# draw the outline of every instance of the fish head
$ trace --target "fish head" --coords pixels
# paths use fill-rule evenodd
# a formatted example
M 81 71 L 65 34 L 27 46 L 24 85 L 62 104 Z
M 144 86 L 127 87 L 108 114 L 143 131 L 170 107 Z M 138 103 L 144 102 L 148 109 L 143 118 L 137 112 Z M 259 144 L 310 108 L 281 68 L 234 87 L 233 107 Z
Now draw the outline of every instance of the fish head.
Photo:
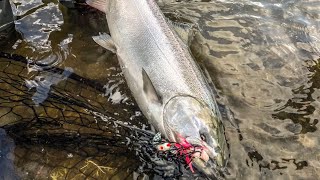
M 214 110 L 204 103 L 193 97 L 189 96 L 176 96 L 167 102 L 164 109 L 164 127 L 167 138 L 171 141 L 177 142 L 187 148 L 189 147 L 195 149 L 191 157 L 194 166 L 200 171 L 207 175 L 215 176 L 217 168 L 222 168 L 225 164 L 226 159 L 225 156 L 226 143 L 224 134 L 224 130 L 219 114 L 216 114 Z

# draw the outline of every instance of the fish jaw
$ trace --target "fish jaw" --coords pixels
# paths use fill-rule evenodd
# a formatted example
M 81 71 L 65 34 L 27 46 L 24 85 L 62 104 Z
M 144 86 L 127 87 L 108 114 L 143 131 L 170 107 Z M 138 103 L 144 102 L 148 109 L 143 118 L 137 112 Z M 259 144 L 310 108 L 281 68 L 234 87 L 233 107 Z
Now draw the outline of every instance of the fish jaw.
M 194 167 L 199 171 L 211 179 L 219 179 L 219 170 L 221 167 L 219 166 L 219 162 L 217 162 L 219 156 L 219 152 L 215 152 L 215 150 L 209 146 L 204 142 L 198 139 L 192 140 L 192 138 L 187 138 L 187 142 L 189 140 L 190 143 L 193 142 L 192 145 L 198 148 L 192 155 L 192 160 L 188 163 L 191 170 L 193 173 L 193 167 Z
M 194 158 L 192 161 L 192 165 L 199 171 L 209 178 L 210 179 L 220 179 L 221 176 L 218 174 L 220 174 L 216 165 L 212 160 L 206 161 L 208 162 L 203 161 L 203 159 L 199 158 Z

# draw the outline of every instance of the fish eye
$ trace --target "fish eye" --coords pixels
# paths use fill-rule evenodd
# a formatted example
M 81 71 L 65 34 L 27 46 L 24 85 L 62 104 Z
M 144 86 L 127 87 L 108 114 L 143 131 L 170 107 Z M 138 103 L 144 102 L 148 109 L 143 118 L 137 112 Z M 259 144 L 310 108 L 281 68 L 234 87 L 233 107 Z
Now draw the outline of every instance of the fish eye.
M 204 134 L 200 134 L 200 136 L 201 140 L 206 142 L 206 136 Z

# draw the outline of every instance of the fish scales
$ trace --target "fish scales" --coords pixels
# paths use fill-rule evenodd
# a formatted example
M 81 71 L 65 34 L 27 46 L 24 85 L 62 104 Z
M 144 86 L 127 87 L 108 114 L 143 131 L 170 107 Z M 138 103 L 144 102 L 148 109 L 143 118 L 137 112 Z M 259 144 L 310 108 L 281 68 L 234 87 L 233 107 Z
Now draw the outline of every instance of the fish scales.
M 95 36 L 94 39 L 98 44 L 116 53 L 125 78 L 130 89 L 139 107 L 150 123 L 158 131 L 169 141 L 181 143 L 186 143 L 192 146 L 199 146 L 204 156 L 199 156 L 193 160 L 196 167 L 207 175 L 214 176 L 217 174 L 215 170 L 206 157 L 210 157 L 213 163 L 217 164 L 219 167 L 224 166 L 225 158 L 225 143 L 224 132 L 220 114 L 212 92 L 204 76 L 192 56 L 187 45 L 182 41 L 174 30 L 173 24 L 168 22 L 158 6 L 154 0 L 106 0 L 95 0 L 98 2 L 88 3 L 106 13 L 111 38 L 107 35 Z M 101 4 L 105 6 L 105 9 L 101 8 Z M 192 153 L 192 157 L 197 156 L 196 154 Z M 187 163 L 190 164 L 186 158 Z
M 210 104 L 213 100 L 204 80 L 189 52 L 186 45 L 182 44 L 175 33 L 167 23 L 165 18 L 154 1 L 150 0 L 142 1 L 137 0 L 129 1 L 120 0 L 116 1 L 112 1 L 110 7 L 110 13 L 107 13 L 107 19 L 112 21 L 109 25 L 111 35 L 118 49 L 117 53 L 121 63 L 130 87 L 130 82 L 139 82 L 141 84 L 131 85 L 134 94 L 141 94 L 142 81 L 142 67 L 146 70 L 153 84 L 165 102 L 171 98 L 179 94 L 184 94 L 193 96 L 203 100 L 215 109 L 214 105 Z M 129 65 L 131 70 L 127 69 Z M 120 8 L 122 12 L 118 11 Z M 140 107 L 144 109 L 147 107 Z M 130 12 L 128 15 L 126 12 Z

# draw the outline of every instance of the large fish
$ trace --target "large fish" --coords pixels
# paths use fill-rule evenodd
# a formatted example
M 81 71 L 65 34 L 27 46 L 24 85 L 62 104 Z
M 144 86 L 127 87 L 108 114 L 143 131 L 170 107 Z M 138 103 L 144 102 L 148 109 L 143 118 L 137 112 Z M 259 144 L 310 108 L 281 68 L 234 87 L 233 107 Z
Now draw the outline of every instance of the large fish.
M 140 108 L 149 121 L 152 126 L 170 141 L 182 143 L 186 142 L 196 146 L 202 146 L 202 154 L 194 157 L 193 163 L 199 170 L 210 176 L 215 176 L 216 168 L 225 166 L 226 154 L 225 155 L 226 141 L 224 135 L 224 130 L 218 108 L 212 92 L 205 78 L 191 55 L 188 47 L 174 30 L 173 23 L 168 23 L 160 9 L 154 0 L 88 0 L 86 3 L 100 10 L 105 13 L 111 36 L 104 34 L 94 37 L 95 41 L 105 48 L 116 53 L 121 67 L 129 87 Z M 206 157 L 211 157 L 209 162 Z

